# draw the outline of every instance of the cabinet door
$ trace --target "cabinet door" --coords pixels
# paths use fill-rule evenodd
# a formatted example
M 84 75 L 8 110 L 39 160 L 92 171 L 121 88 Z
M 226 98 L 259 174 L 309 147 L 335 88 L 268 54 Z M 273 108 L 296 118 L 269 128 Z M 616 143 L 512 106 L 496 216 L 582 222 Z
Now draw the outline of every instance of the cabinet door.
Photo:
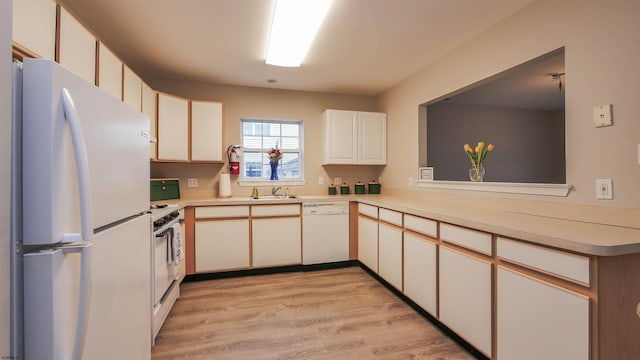
M 125 64 L 123 74 L 123 101 L 128 104 L 133 108 L 142 113 L 142 81 L 140 77 L 128 67 Z M 155 117 L 151 119 L 151 121 L 155 121 Z
M 326 110 L 324 119 L 325 141 L 324 164 L 355 164 L 358 162 L 357 131 L 357 112 L 336 110 Z
M 492 315 L 491 288 L 491 263 L 441 246 L 439 250 L 439 301 L 440 307 L 439 312 L 440 320 L 486 355 L 491 357 L 491 319 Z
M 122 100 L 122 63 L 111 50 L 106 47 L 103 43 L 99 43 L 99 55 L 98 72 L 97 85 L 118 100 Z
M 584 296 L 506 269 L 499 266 L 497 280 L 497 355 L 499 359 L 537 360 L 542 359 L 589 359 L 589 299 Z
M 378 273 L 378 222 L 361 216 L 358 219 L 358 260 L 370 269 L 376 273 Z
M 218 102 L 209 102 L 191 101 L 191 160 L 196 161 L 223 161 L 222 141 L 223 104 Z
M 229 220 L 197 221 L 195 225 L 195 266 L 196 272 L 204 272 L 237 269 L 247 269 L 249 266 L 249 219 L 233 219 Z
M 379 228 L 379 275 L 397 289 L 402 291 L 402 273 L 403 269 L 402 260 L 402 231 L 399 229 L 383 223 L 380 223 Z
M 437 295 L 436 291 L 437 285 L 436 272 L 436 244 L 406 233 L 404 235 L 404 293 L 417 304 L 434 316 L 437 316 Z
M 54 60 L 55 56 L 56 12 L 56 2 L 52 0 L 21 0 L 13 2 L 13 40 L 22 47 L 38 56 L 49 59 Z
M 382 164 L 386 164 L 386 146 L 387 142 L 386 127 L 386 113 L 358 112 L 358 164 L 372 164 L 377 165 Z
M 158 143 L 158 153 L 157 155 L 159 160 L 188 161 L 189 157 L 188 144 L 189 140 L 188 131 L 188 100 L 170 95 L 160 93 L 158 96 L 158 123 L 157 127 Z
M 157 159 L 157 120 L 156 115 L 157 111 L 156 102 L 156 94 L 146 83 L 142 83 L 142 112 L 149 118 L 150 122 L 150 137 L 152 141 L 150 144 L 150 159 Z
M 251 225 L 252 233 L 253 267 L 260 267 L 301 264 L 301 221 L 300 217 L 288 217 L 286 218 L 264 218 L 252 219 Z
M 63 8 L 61 8 L 60 21 L 59 63 L 72 72 L 84 79 L 91 84 L 95 84 L 96 74 L 95 70 L 96 62 L 96 38 L 85 28 L 70 14 Z

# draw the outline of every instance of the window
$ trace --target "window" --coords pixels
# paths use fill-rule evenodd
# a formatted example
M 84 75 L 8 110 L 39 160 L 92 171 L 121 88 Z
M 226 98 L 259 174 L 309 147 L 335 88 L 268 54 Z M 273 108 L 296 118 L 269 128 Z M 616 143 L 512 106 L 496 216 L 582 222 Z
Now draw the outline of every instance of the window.
M 303 178 L 302 155 L 303 125 L 301 120 L 271 120 L 241 119 L 241 131 L 243 154 L 241 177 L 245 180 L 270 180 L 271 170 L 267 153 L 273 148 L 279 148 L 282 153 L 278 169 L 279 180 L 298 180 Z

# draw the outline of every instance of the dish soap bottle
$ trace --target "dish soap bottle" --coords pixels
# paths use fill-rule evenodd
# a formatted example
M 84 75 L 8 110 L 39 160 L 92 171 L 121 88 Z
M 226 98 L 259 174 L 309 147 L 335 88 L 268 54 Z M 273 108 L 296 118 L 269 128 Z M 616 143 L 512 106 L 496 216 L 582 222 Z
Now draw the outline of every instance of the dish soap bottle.
M 253 187 L 252 192 L 252 193 L 251 197 L 255 199 L 258 199 L 259 195 L 259 193 L 257 187 Z

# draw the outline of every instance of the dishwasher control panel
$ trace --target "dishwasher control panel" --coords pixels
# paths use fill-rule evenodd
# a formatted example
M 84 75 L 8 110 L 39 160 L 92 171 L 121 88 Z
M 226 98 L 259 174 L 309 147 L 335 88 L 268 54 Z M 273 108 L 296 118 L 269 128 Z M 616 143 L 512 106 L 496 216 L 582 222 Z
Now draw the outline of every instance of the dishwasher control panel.
M 320 215 L 343 214 L 349 214 L 349 202 L 314 202 L 312 203 L 303 203 L 303 215 Z

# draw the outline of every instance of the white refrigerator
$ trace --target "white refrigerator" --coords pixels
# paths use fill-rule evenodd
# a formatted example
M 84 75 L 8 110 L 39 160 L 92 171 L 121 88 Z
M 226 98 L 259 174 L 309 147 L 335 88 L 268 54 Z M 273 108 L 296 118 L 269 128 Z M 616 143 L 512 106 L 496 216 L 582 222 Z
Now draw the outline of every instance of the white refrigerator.
M 13 166 L 14 216 L 23 220 L 13 230 L 16 244 L 15 273 L 24 272 L 15 281 L 14 327 L 24 327 L 13 331 L 24 336 L 17 342 L 23 349 L 25 359 L 149 359 L 151 345 L 150 332 L 151 322 L 150 259 L 151 253 L 149 207 L 149 120 L 139 112 L 55 63 L 45 59 L 25 59 L 22 65 L 16 63 L 14 71 L 14 141 L 22 143 L 14 146 Z

